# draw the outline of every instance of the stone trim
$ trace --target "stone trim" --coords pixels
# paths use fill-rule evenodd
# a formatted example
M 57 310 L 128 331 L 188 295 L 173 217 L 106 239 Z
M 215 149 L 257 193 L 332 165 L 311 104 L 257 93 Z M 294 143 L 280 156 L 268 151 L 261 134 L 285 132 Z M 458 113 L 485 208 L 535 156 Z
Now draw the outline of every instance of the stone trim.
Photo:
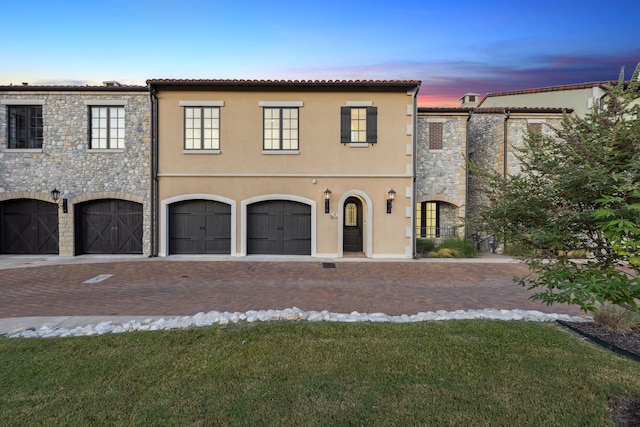
M 144 198 L 140 196 L 132 195 L 121 192 L 96 192 L 92 193 L 85 193 L 79 196 L 68 199 L 71 204 L 77 204 L 85 202 L 94 200 L 109 199 L 116 199 L 129 201 L 144 204 L 145 202 Z
M 56 203 L 51 199 L 51 197 L 49 193 L 22 191 L 24 192 L 8 192 L 0 194 L 0 202 L 3 201 L 13 200 L 20 199 L 31 199 L 43 201 L 52 203 Z

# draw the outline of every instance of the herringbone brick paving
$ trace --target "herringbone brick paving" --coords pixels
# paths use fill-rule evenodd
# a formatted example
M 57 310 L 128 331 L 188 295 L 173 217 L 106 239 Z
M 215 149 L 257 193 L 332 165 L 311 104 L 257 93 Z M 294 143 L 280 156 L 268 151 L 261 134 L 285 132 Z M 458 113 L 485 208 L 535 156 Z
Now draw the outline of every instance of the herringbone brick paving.
M 0 318 L 38 316 L 190 315 L 203 311 L 245 311 L 297 307 L 306 311 L 381 313 L 396 315 L 441 310 L 447 311 L 489 308 L 539 310 L 543 312 L 580 315 L 578 308 L 560 305 L 548 306 L 528 299 L 533 293 L 513 283 L 513 277 L 527 275 L 527 266 L 515 263 L 507 263 L 369 262 L 336 262 L 334 268 L 323 268 L 322 262 L 184 261 L 153 260 L 143 261 L 56 265 L 0 270 Z M 88 284 L 82 282 L 101 274 L 113 274 L 110 278 L 98 283 Z

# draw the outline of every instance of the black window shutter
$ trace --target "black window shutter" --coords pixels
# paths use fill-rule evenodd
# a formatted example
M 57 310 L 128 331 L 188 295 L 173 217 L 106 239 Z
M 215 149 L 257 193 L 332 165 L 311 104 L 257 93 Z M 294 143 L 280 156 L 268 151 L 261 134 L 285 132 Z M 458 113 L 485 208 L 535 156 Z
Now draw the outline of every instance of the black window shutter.
M 366 139 L 367 143 L 377 143 L 377 107 L 367 107 L 366 123 L 367 123 L 366 135 Z
M 341 143 L 351 143 L 351 107 L 341 107 Z

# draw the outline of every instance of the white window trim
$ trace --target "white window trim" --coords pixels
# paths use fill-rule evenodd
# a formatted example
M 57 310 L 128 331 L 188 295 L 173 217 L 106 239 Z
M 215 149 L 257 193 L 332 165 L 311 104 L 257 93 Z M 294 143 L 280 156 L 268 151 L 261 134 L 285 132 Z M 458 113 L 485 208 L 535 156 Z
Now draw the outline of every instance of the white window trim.
M 186 150 L 188 149 L 183 149 L 183 154 L 191 155 L 196 154 L 221 154 L 221 150 L 219 149 L 214 150 L 208 149 L 203 150 L 197 149 L 192 149 Z
M 274 149 L 272 150 L 264 150 L 263 149 L 262 154 L 267 155 L 299 155 L 301 151 L 297 150 L 278 150 Z
M 346 101 L 346 104 L 344 104 L 348 107 L 372 107 L 373 105 L 373 101 Z
M 259 107 L 279 107 L 286 108 L 301 107 L 305 106 L 303 101 L 259 101 L 258 103 Z
M 84 101 L 84 105 L 91 106 L 115 106 L 126 107 L 129 101 L 125 100 L 107 100 L 93 99 L 89 99 L 91 100 L 86 100 Z
M 46 105 L 46 101 L 45 100 L 35 99 L 3 99 L 1 100 L 0 101 L 0 105 L 25 105 L 29 106 L 30 105 L 39 106 Z
M 427 118 L 426 121 L 428 123 L 446 123 L 446 119 L 442 118 Z
M 224 107 L 225 102 L 221 100 L 179 100 L 179 106 L 188 107 Z

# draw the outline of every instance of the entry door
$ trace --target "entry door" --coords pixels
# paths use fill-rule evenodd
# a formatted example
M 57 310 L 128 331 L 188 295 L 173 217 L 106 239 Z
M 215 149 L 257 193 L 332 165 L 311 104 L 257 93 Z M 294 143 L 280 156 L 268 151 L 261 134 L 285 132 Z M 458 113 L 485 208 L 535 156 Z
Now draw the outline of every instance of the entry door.
M 343 252 L 362 252 L 363 248 L 363 215 L 362 202 L 357 197 L 348 197 L 344 204 L 343 225 Z
M 0 253 L 11 254 L 59 254 L 59 248 L 58 240 L 59 236 L 58 227 L 58 208 L 56 204 L 37 200 L 19 199 L 0 203 Z

